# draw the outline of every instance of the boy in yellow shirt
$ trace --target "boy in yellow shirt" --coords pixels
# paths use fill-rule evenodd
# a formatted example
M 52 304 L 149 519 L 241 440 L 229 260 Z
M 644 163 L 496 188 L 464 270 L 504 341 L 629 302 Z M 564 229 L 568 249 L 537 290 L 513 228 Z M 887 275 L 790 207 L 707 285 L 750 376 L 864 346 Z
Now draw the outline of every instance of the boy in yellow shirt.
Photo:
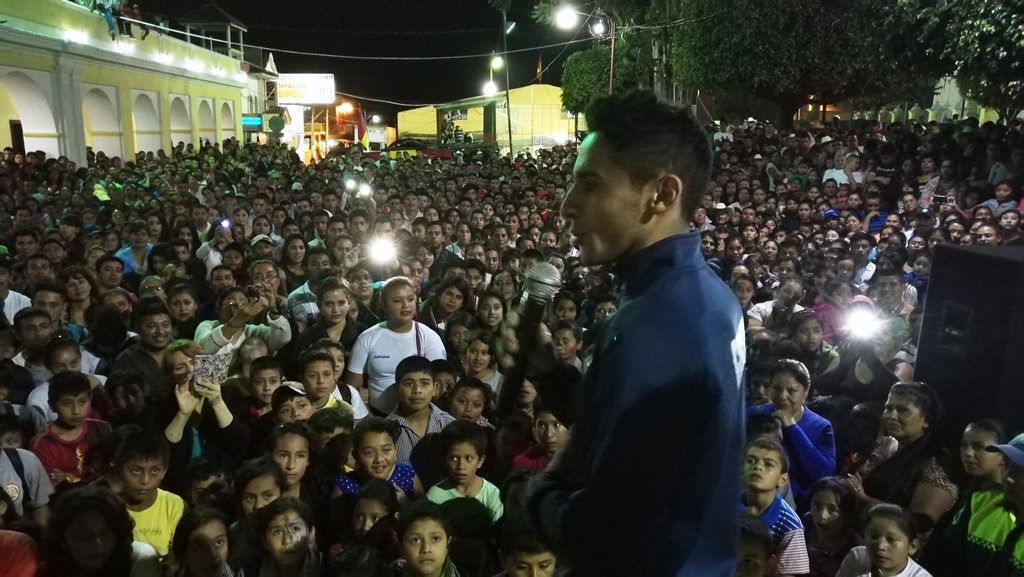
M 155 434 L 147 434 L 127 437 L 121 444 L 114 456 L 114 470 L 122 485 L 120 494 L 134 523 L 134 539 L 151 545 L 162 558 L 169 553 L 174 531 L 186 508 L 182 498 L 159 488 L 166 473 L 169 460 L 169 450 L 167 442 L 163 437 Z

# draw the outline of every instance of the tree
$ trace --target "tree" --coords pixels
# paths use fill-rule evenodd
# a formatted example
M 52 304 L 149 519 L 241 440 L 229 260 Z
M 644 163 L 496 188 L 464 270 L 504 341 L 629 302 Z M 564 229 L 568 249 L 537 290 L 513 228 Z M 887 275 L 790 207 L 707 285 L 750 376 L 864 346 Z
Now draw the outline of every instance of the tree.
M 577 116 L 576 125 L 573 129 L 578 132 L 578 115 L 583 113 L 591 100 L 598 96 L 608 93 L 610 56 L 610 47 L 601 46 L 572 54 L 564 61 L 562 76 L 562 104 L 564 109 Z
M 969 98 L 985 106 L 997 109 L 1004 120 L 1016 117 L 1024 106 L 1024 7 L 1019 0 L 950 0 L 927 12 L 928 26 L 924 27 L 921 40 L 930 45 L 931 53 L 950 66 L 961 92 Z
M 780 0 L 773 2 L 758 0 L 685 0 L 681 10 L 683 18 L 674 30 L 673 64 L 677 78 L 685 84 L 707 90 L 740 90 L 776 102 L 780 122 L 788 127 L 797 109 L 813 95 L 817 101 L 837 102 L 850 98 L 870 95 L 881 98 L 910 86 L 935 85 L 941 73 L 932 60 L 924 57 L 924 47 L 915 41 L 905 41 L 908 24 L 921 16 L 909 12 L 903 4 L 885 0 L 843 0 L 835 3 L 818 0 Z

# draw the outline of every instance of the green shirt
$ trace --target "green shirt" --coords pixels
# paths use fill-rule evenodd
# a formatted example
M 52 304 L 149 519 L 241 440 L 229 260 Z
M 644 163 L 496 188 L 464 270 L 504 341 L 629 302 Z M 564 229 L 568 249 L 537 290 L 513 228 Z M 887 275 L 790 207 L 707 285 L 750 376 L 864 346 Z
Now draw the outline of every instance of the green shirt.
M 503 506 L 498 488 L 487 480 L 481 479 L 483 485 L 474 498 L 485 506 L 491 512 L 493 521 L 500 519 L 503 514 Z M 465 497 L 455 487 L 454 483 L 450 479 L 446 479 L 429 489 L 426 496 L 432 502 L 440 505 L 450 500 Z

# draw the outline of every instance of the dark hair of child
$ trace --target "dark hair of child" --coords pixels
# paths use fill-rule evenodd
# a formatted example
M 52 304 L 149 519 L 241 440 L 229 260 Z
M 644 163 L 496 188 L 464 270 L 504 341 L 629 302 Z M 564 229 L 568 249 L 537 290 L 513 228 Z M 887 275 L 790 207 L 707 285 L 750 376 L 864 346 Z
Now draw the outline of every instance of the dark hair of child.
M 410 503 L 403 507 L 399 515 L 397 526 L 397 534 L 400 540 L 404 538 L 411 525 L 419 521 L 430 520 L 434 521 L 441 525 L 445 532 L 450 537 L 452 534 L 452 526 L 449 517 L 439 505 L 426 500 L 418 500 Z
M 774 435 L 774 438 L 781 439 L 782 435 L 782 426 L 780 421 L 771 415 L 760 413 L 754 413 L 747 416 L 746 423 L 746 438 L 748 442 L 769 434 Z
M 539 533 L 526 512 L 517 510 L 510 513 L 502 520 L 498 542 L 499 550 L 504 557 L 514 554 L 537 555 L 554 551 L 553 546 L 545 539 Z
M 378 417 L 368 417 L 359 423 L 355 428 L 353 432 L 353 445 L 354 449 L 358 450 L 364 437 L 369 434 L 376 433 L 383 433 L 389 435 L 395 443 L 400 435 L 400 426 L 396 421 L 388 420 Z
M 354 424 L 354 419 L 352 415 L 345 411 L 339 408 L 325 408 L 315 412 L 308 421 L 308 425 L 316 434 L 332 433 L 339 428 L 345 429 L 347 431 L 352 431 Z
M 233 486 L 235 503 L 240 503 L 246 486 L 255 479 L 266 476 L 272 477 L 282 494 L 288 489 L 287 479 L 279 466 L 271 460 L 265 457 L 261 457 L 244 462 L 235 473 Z
M 134 523 L 122 501 L 109 489 L 96 486 L 82 486 L 67 492 L 57 500 L 47 526 L 44 547 L 48 573 L 52 575 L 79 575 L 85 573 L 85 568 L 78 567 L 71 555 L 67 554 L 65 546 L 65 533 L 74 520 L 94 512 L 103 518 L 111 530 L 115 543 L 114 548 L 101 569 L 96 570 L 95 574 L 126 577 L 131 573 L 133 562 L 132 551 Z
M 296 512 L 306 525 L 310 529 L 314 528 L 314 513 L 311 507 L 304 501 L 295 497 L 282 497 L 275 500 L 259 511 L 256 520 L 255 526 L 257 530 L 255 534 L 262 536 L 266 531 L 270 523 L 274 518 L 290 511 Z M 262 539 L 260 539 L 261 545 L 262 548 Z
M 769 526 L 758 517 L 751 515 L 745 514 L 740 516 L 738 526 L 738 540 L 741 542 L 747 542 L 755 545 L 763 551 L 765 558 L 769 558 L 774 554 L 775 546 L 773 535 Z
M 314 349 L 303 352 L 299 357 L 297 363 L 298 375 L 301 377 L 311 364 L 318 362 L 327 362 L 333 369 L 335 365 L 334 358 L 328 352 L 321 349 Z
M 572 334 L 576 341 L 582 343 L 583 337 L 583 333 L 581 327 L 573 320 L 565 319 L 557 322 L 551 327 L 551 333 L 553 335 L 560 331 L 569 330 Z
M 52 372 L 52 358 L 56 353 L 65 349 L 72 349 L 80 353 L 81 349 L 77 342 L 69 335 L 65 333 L 61 333 L 56 336 L 51 338 L 47 343 L 45 349 L 45 353 L 43 358 L 45 367 Z M 51 382 L 51 391 L 52 389 L 52 380 Z
M 52 376 L 49 382 L 48 397 L 49 406 L 55 410 L 59 402 L 62 397 L 76 397 L 83 394 L 89 395 L 91 391 L 90 381 L 86 375 L 76 372 L 65 372 Z
M 457 394 L 463 389 L 472 389 L 480 391 L 484 398 L 484 411 L 486 413 L 494 401 L 494 391 L 489 385 L 474 377 L 467 377 L 458 381 L 453 389 L 451 397 L 454 399 Z
M 448 424 L 440 433 L 443 448 L 446 457 L 451 447 L 459 444 L 468 443 L 472 445 L 479 456 L 486 457 L 487 453 L 487 435 L 483 428 L 475 423 L 462 420 L 456 420 Z
M 249 374 L 253 375 L 257 372 L 269 370 L 275 370 L 279 375 L 283 375 L 281 364 L 277 358 L 272 356 L 264 356 L 253 360 L 250 366 Z
M 398 363 L 395 372 L 395 382 L 400 384 L 406 375 L 413 373 L 423 373 L 428 374 L 432 378 L 435 376 L 430 361 L 424 357 L 416 356 L 409 356 Z
M 528 468 L 519 468 L 514 470 L 506 477 L 499 490 L 499 494 L 502 502 L 506 507 L 507 512 L 509 509 L 510 498 L 522 494 L 521 492 L 525 490 L 530 481 L 538 472 Z
M 346 465 L 353 449 L 352 434 L 344 432 L 334 436 L 323 445 L 322 452 L 322 461 L 325 472 L 334 477 L 344 474 Z
M 126 436 L 117 449 L 113 459 L 115 468 L 120 468 L 130 460 L 135 459 L 152 459 L 160 461 L 166 466 L 169 462 L 169 446 L 163 434 L 147 433 L 136 435 Z
M 886 503 L 873 506 L 866 512 L 866 521 L 865 525 L 876 519 L 883 519 L 891 521 L 896 524 L 899 529 L 907 535 L 909 541 L 913 541 L 919 537 L 919 530 L 913 513 L 897 505 Z
M 764 439 L 756 439 L 747 443 L 747 451 L 754 448 L 778 453 L 782 473 L 788 473 L 790 464 L 788 456 L 780 443 L 775 441 Z
M 808 501 L 812 500 L 815 494 L 824 491 L 830 491 L 835 495 L 841 515 L 841 519 L 846 523 L 854 523 L 858 505 L 857 495 L 852 490 L 847 482 L 841 477 L 832 476 L 820 479 L 812 484 L 808 492 Z
M 171 550 L 176 560 L 183 561 L 186 557 L 188 547 L 193 532 L 213 521 L 218 521 L 224 526 L 225 532 L 231 527 L 230 517 L 217 508 L 206 506 L 201 506 L 189 510 L 183 515 L 175 529 L 171 545 Z
M 435 376 L 439 374 L 446 373 L 454 375 L 458 373 L 458 369 L 449 361 L 445 359 L 437 359 L 432 361 L 431 362 L 431 367 Z
M 269 454 L 273 452 L 281 440 L 288 435 L 295 435 L 300 436 L 306 439 L 309 451 L 309 461 L 311 465 L 316 462 L 317 450 L 319 446 L 319 439 L 306 422 L 293 421 L 280 424 L 273 430 L 267 438 L 264 445 L 265 451 Z
M 970 423 L 968 427 L 982 431 L 988 432 L 992 434 L 996 444 L 1006 444 L 1012 438 L 1005 423 L 999 420 L 985 418 Z

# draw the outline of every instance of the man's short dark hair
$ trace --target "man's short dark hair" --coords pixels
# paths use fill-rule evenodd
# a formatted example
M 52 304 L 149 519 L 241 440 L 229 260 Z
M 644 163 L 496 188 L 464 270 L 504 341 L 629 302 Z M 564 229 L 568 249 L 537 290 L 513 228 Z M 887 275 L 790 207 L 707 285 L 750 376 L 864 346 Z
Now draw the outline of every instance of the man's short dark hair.
M 99 271 L 103 265 L 109 262 L 112 262 L 120 265 L 123 272 L 124 266 L 123 261 L 119 258 L 113 255 L 109 254 L 104 254 L 96 261 L 95 266 L 95 270 Z
M 708 138 L 688 108 L 679 107 L 660 100 L 651 90 L 632 90 L 624 94 L 614 94 L 596 99 L 587 107 L 586 118 L 589 131 L 596 133 L 609 145 L 617 162 L 628 172 L 634 185 L 644 184 L 664 173 L 675 174 L 682 181 L 684 190 L 680 199 L 681 215 L 688 216 L 703 198 L 710 176 L 712 156 Z

